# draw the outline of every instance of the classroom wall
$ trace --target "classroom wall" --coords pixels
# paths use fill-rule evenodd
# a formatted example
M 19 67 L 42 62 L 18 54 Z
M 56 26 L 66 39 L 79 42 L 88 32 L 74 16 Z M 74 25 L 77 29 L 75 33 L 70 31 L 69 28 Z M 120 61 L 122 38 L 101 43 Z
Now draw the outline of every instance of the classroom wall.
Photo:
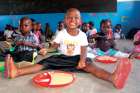
M 139 19 L 140 14 L 139 9 L 140 11 L 140 0 L 134 0 L 128 1 L 130 0 L 125 1 L 119 0 L 117 4 L 117 12 L 107 13 L 109 12 L 99 13 L 82 13 L 82 18 L 83 22 L 93 21 L 95 23 L 95 27 L 98 29 L 99 29 L 99 25 L 101 20 L 104 19 L 108 18 L 112 20 L 112 22 L 113 26 L 118 23 L 122 24 L 123 28 L 123 30 L 126 34 L 131 28 L 140 28 L 140 17 Z M 55 32 L 58 21 L 63 20 L 64 16 L 64 14 L 62 13 L 51 13 L 47 14 L 47 13 L 45 14 L 36 14 L 20 15 L 1 15 L 0 18 L 0 31 L 3 31 L 6 24 L 10 24 L 14 26 L 18 26 L 19 19 L 24 16 L 29 16 L 29 17 L 34 19 L 42 23 L 44 29 L 45 25 L 45 24 L 47 21 L 50 25 L 53 32 Z

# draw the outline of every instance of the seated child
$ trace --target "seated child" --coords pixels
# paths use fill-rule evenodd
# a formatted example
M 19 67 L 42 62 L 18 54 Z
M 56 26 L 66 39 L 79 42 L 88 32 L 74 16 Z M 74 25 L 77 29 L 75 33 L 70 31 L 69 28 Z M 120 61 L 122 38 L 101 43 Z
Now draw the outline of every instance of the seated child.
M 6 27 L 4 33 L 4 34 L 6 41 L 11 42 L 12 42 L 12 38 L 13 28 L 11 25 L 6 25 Z
M 25 61 L 30 61 L 30 63 L 33 59 L 33 53 L 38 51 L 37 50 L 37 49 L 41 50 L 42 55 L 43 53 L 41 49 L 43 49 L 43 47 L 40 43 L 39 45 L 39 42 L 36 36 L 35 37 L 35 33 L 34 35 L 31 30 L 32 30 L 32 23 L 31 19 L 27 17 L 23 17 L 20 21 L 20 28 L 21 34 L 19 34 L 15 37 L 13 45 L 14 45 L 15 49 L 12 53 L 10 53 L 13 57 L 16 62 Z M 45 50 L 44 53 L 45 55 Z
M 96 41 L 95 48 L 93 48 L 92 52 L 94 55 L 94 57 L 93 58 L 97 56 L 103 56 L 105 55 L 119 57 L 129 57 L 129 54 L 125 53 L 122 52 L 117 50 L 115 47 L 115 42 L 112 35 L 110 37 L 109 33 L 108 35 L 109 31 L 112 31 L 111 25 L 111 21 L 107 19 L 106 20 L 102 20 L 100 24 L 101 32 L 97 33 L 96 37 L 95 38 Z
M 134 48 L 132 53 L 133 55 L 132 54 L 133 57 L 138 56 L 140 55 L 140 29 L 134 36 Z
M 114 31 L 114 39 L 121 39 L 121 35 L 122 31 L 121 28 L 121 24 L 116 24 Z
M 69 69 L 71 68 L 80 69 L 84 71 L 88 72 L 97 77 L 104 80 L 111 82 L 115 87 L 119 89 L 123 88 L 128 77 L 129 73 L 131 69 L 131 61 L 127 58 L 122 58 L 118 61 L 120 61 L 117 65 L 117 67 L 113 73 L 108 72 L 98 67 L 94 64 L 94 61 L 91 65 L 91 61 L 86 59 L 88 41 L 87 40 L 86 34 L 79 29 L 79 24 L 80 26 L 81 20 L 80 12 L 78 9 L 74 8 L 69 8 L 71 9 L 67 10 L 64 20 L 66 25 L 66 30 L 64 30 L 57 34 L 57 35 L 52 46 L 56 48 L 60 46 L 61 54 L 59 55 L 53 55 L 40 61 L 40 62 L 34 65 L 26 67 L 27 68 L 16 68 L 16 67 L 13 62 L 12 57 L 10 57 L 10 60 L 6 60 L 5 63 L 5 76 L 10 77 L 8 78 L 13 78 L 27 74 L 34 73 L 43 70 L 51 68 L 52 69 L 60 69 L 65 68 Z
M 107 38 L 103 37 L 97 37 L 96 40 L 96 48 L 93 48 L 93 54 L 95 54 L 97 56 L 105 56 L 103 55 L 118 57 L 129 57 L 130 54 L 124 53 L 120 51 L 119 51 L 113 47 L 113 43 L 108 40 Z
M 134 52 L 136 52 L 140 53 L 140 29 L 134 36 L 134 46 L 135 44 Z
M 33 32 L 37 37 L 39 41 L 39 43 L 43 44 L 44 42 L 45 44 L 45 37 L 43 32 L 41 28 L 41 23 L 37 22 L 34 22 L 33 25 Z
M 89 29 L 86 33 L 88 40 L 88 42 L 92 44 L 92 43 L 95 44 L 95 41 L 93 37 L 95 34 L 96 36 L 97 30 L 94 26 L 94 23 L 91 21 L 87 23 L 87 25 L 89 28 Z
M 106 36 L 106 38 L 110 40 L 114 39 L 112 29 L 112 25 L 111 20 L 107 19 L 103 19 L 100 24 L 100 32 L 97 33 L 97 36 L 100 35 L 98 36 L 102 35 Z
M 35 23 L 34 21 L 33 26 L 33 32 L 36 36 L 38 39 L 40 43 L 41 39 L 40 41 L 41 36 L 41 32 L 39 28 L 38 30 L 38 25 L 41 24 L 37 22 Z

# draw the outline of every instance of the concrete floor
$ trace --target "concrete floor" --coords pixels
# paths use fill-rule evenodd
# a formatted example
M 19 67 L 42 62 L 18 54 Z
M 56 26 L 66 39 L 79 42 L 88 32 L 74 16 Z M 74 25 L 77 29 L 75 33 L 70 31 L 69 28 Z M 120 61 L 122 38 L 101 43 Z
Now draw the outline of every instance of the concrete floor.
M 119 90 L 115 88 L 114 88 L 112 84 L 100 79 L 98 79 L 95 77 L 87 73 L 74 73 L 76 78 L 76 80 L 70 85 L 64 87 L 58 88 L 46 88 L 38 87 L 33 85 L 31 80 L 33 79 L 31 78 L 37 74 L 32 74 L 24 76 L 19 77 L 14 79 L 6 79 L 1 76 L 0 79 L 0 93 L 140 93 L 140 88 L 139 90 L 140 84 L 140 76 L 138 73 L 140 70 L 140 60 L 136 60 L 136 58 L 133 63 L 133 69 L 130 75 L 125 87 L 123 89 Z M 122 41 L 117 41 L 118 48 L 123 50 L 124 47 L 129 49 L 133 47 L 132 42 L 133 41 L 120 40 Z M 99 66 L 103 68 L 108 71 L 112 72 L 116 65 L 114 64 L 107 65 L 105 64 L 99 63 L 95 63 Z

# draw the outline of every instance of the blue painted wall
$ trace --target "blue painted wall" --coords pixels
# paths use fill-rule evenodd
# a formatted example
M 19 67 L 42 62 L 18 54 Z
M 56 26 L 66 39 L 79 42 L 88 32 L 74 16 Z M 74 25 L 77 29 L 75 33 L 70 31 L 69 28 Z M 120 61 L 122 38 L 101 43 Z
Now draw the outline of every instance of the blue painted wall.
M 108 18 L 112 20 L 112 22 L 113 26 L 118 23 L 122 24 L 123 28 L 123 30 L 126 34 L 131 28 L 136 27 L 140 27 L 140 1 L 128 1 L 126 2 L 118 2 L 117 5 L 117 12 L 107 13 L 108 12 L 102 13 L 82 13 L 82 18 L 84 22 L 93 21 L 94 21 L 95 25 L 96 28 L 99 29 L 99 25 L 101 20 L 104 19 Z M 0 29 L 1 31 L 5 29 L 4 28 L 6 24 L 10 24 L 14 26 L 18 26 L 19 19 L 24 16 L 29 16 L 29 17 L 34 19 L 42 23 L 44 29 L 45 25 L 45 24 L 47 21 L 50 25 L 52 30 L 55 31 L 58 21 L 63 20 L 64 16 L 64 14 L 62 13 L 54 13 L 52 14 L 36 14 L 20 15 L 4 15 L 0 16 Z

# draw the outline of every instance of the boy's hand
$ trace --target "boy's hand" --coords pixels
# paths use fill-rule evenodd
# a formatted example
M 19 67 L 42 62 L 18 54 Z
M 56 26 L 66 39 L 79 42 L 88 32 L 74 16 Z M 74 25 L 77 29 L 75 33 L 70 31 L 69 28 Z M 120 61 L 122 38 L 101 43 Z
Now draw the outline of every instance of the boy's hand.
M 46 48 L 42 48 L 41 50 L 40 48 L 39 54 L 45 56 L 47 53 L 47 49 Z
M 85 67 L 86 65 L 85 61 L 80 60 L 78 64 L 77 69 L 81 69 Z

